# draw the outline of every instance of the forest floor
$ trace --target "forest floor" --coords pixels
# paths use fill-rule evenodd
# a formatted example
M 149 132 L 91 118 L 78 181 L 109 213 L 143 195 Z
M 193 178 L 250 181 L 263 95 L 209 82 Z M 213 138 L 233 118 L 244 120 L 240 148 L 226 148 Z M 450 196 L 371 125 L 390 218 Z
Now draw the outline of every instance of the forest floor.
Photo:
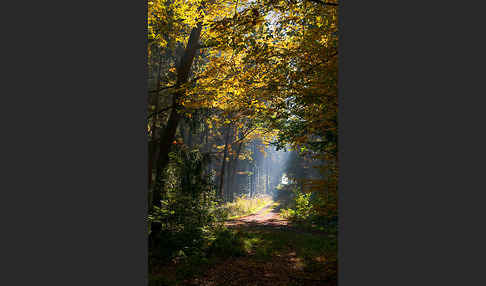
M 255 214 L 227 221 L 226 226 L 242 239 L 245 247 L 246 255 L 226 258 L 212 263 L 196 278 L 186 281 L 182 285 L 198 285 L 211 286 L 236 285 L 255 286 L 280 285 L 284 286 L 301 285 L 337 285 L 336 279 L 337 267 L 335 252 L 335 245 L 330 245 L 331 241 L 324 232 L 306 229 L 293 225 L 279 215 L 278 202 L 267 206 Z

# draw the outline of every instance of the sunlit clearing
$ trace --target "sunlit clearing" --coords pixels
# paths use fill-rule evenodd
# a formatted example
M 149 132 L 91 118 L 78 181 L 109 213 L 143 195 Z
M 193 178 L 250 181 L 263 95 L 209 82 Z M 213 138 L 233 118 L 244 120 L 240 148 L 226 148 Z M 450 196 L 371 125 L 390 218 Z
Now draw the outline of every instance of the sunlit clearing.
M 287 178 L 286 174 L 283 174 L 281 182 L 282 184 L 287 185 L 288 183 L 288 176 Z

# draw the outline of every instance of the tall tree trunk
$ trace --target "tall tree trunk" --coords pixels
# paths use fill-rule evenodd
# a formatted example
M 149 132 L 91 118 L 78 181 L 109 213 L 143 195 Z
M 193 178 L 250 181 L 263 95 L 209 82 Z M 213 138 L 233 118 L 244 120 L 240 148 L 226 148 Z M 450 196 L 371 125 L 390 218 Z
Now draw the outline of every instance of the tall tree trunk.
M 225 177 L 225 183 L 223 188 L 223 192 L 225 195 L 225 201 L 229 201 L 229 197 L 230 187 L 229 189 L 230 181 L 229 183 L 231 173 L 232 171 L 233 159 L 231 155 L 232 154 L 228 154 L 228 162 L 226 166 Z
M 252 173 L 249 175 L 250 189 L 250 198 L 252 197 L 253 187 L 253 174 L 254 170 L 253 161 L 249 166 L 249 171 Z
M 153 206 L 161 207 L 162 191 L 164 188 L 164 183 L 162 179 L 163 172 L 168 164 L 169 160 L 169 154 L 172 143 L 174 139 L 178 124 L 181 118 L 179 111 L 181 107 L 180 102 L 179 102 L 185 91 L 181 89 L 183 84 L 187 83 L 191 67 L 198 48 L 202 25 L 198 24 L 195 28 L 192 29 L 186 48 L 177 68 L 177 74 L 176 91 L 173 96 L 172 101 L 172 109 L 165 129 L 160 139 L 159 152 L 156 168 L 156 180 L 153 192 Z M 150 239 L 154 243 L 154 237 L 157 236 L 161 229 L 161 225 L 156 223 L 152 225 L 152 235 Z
M 209 144 L 208 143 L 208 139 L 209 133 L 208 126 L 206 126 L 205 131 L 205 145 Z
M 200 132 L 199 137 L 199 143 L 201 146 L 201 148 L 204 143 L 205 129 L 207 128 L 205 123 L 203 123 L 203 130 Z
M 257 165 L 256 174 L 256 192 L 254 193 L 259 194 L 260 192 L 260 166 Z
M 249 196 L 251 199 L 252 187 L 252 175 L 248 175 L 248 184 L 249 192 Z M 251 169 L 249 166 L 248 170 L 250 171 Z
M 233 169 L 230 174 L 230 178 L 228 182 L 229 187 L 232 195 L 233 193 L 234 195 L 235 181 L 235 175 L 238 170 L 239 154 L 240 156 L 242 145 L 244 143 L 240 142 L 238 145 L 237 151 L 234 159 L 232 165 Z M 233 198 L 234 196 L 230 197 Z
M 151 191 L 152 183 L 152 176 L 154 156 L 156 152 L 157 148 L 156 129 L 156 124 L 158 120 L 159 102 L 159 96 L 160 88 L 162 57 L 161 53 L 159 51 L 159 59 L 157 76 L 156 85 L 155 102 L 155 106 L 154 115 L 152 119 L 153 120 L 151 130 L 151 139 L 149 144 L 148 167 L 148 187 Z M 149 206 L 152 207 L 152 205 Z
M 270 194 L 269 179 L 269 161 L 268 159 L 264 162 L 266 162 L 266 173 L 265 171 L 266 175 L 266 193 L 269 194 Z
M 256 146 L 254 143 L 252 146 L 253 154 L 253 158 L 254 158 L 253 162 L 253 166 L 252 183 L 252 188 L 251 197 L 254 197 L 256 192 L 256 186 L 257 180 L 256 182 L 257 176 L 256 178 L 257 166 L 257 161 L 256 150 Z
M 225 145 L 223 159 L 221 168 L 220 179 L 219 189 L 218 192 L 222 199 L 223 198 L 224 198 L 223 188 L 224 184 L 225 171 L 226 163 L 226 159 L 228 154 L 228 150 L 229 140 L 231 131 L 232 130 L 228 129 L 226 131 L 225 141 Z
M 256 169 L 254 165 L 253 167 L 253 171 L 251 177 L 251 187 L 250 198 L 253 198 L 255 194 L 255 180 L 256 178 L 255 173 Z
M 160 206 L 160 191 L 164 188 L 161 182 L 161 176 L 168 163 L 169 159 L 168 155 L 170 151 L 170 148 L 175 137 L 178 124 L 181 118 L 179 110 L 181 108 L 179 100 L 184 95 L 184 91 L 179 88 L 186 83 L 189 77 L 190 69 L 199 45 L 199 39 L 202 25 L 199 25 L 191 31 L 187 46 L 177 69 L 177 76 L 176 91 L 172 99 L 172 109 L 165 129 L 160 139 L 160 146 L 159 144 L 160 151 L 157 162 L 157 174 L 156 191 L 158 193 L 153 195 L 155 200 L 156 196 L 158 200 L 155 201 L 155 205 Z
M 186 138 L 185 133 L 186 128 L 184 123 L 182 122 L 181 123 L 178 127 L 180 136 L 182 139 L 182 143 L 183 141 L 185 145 L 187 141 L 186 140 L 187 136 Z M 177 130 L 176 132 L 176 138 L 177 136 Z
M 231 201 L 231 190 L 229 182 L 233 169 L 233 163 L 231 159 L 230 159 L 227 165 L 226 170 L 226 177 L 225 179 L 226 183 L 224 186 L 224 191 L 226 199 L 226 201 Z
M 187 142 L 187 146 L 191 147 L 192 145 L 192 141 L 193 133 L 190 126 L 186 129 L 188 129 L 188 133 L 187 138 L 188 136 Z
M 228 201 L 233 201 L 234 193 L 233 184 L 234 176 L 235 171 L 236 173 L 235 165 L 236 161 L 237 160 L 233 159 L 230 161 L 230 165 L 228 167 L 228 174 L 227 185 L 226 183 Z

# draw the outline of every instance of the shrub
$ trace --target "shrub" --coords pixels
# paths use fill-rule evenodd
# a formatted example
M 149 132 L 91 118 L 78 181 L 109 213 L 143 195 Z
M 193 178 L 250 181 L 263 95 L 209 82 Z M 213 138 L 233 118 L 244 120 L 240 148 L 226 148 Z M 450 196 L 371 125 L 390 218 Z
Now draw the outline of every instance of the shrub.
M 216 206 L 217 202 L 215 189 L 212 181 L 211 174 L 204 174 L 206 159 L 198 150 L 189 150 L 180 148 L 170 154 L 171 161 L 165 175 L 166 186 L 162 196 L 161 207 L 154 207 L 148 218 L 149 226 L 153 221 L 161 224 L 162 229 L 158 236 L 157 249 L 149 249 L 150 257 L 158 261 L 167 261 L 171 259 L 200 252 L 216 227 L 223 219 Z
M 305 220 L 310 217 L 314 213 L 313 208 L 313 206 L 311 202 L 311 194 L 309 193 L 305 194 L 301 193 L 298 193 L 295 198 L 296 209 L 295 210 L 295 215 L 298 220 Z
M 313 218 L 316 214 L 313 203 L 313 198 L 311 193 L 304 193 L 295 185 L 291 185 L 288 189 L 284 189 L 287 195 L 283 194 L 282 196 L 285 196 L 287 200 L 284 205 L 286 208 L 281 209 L 281 216 L 287 219 L 290 219 L 298 221 L 304 221 Z

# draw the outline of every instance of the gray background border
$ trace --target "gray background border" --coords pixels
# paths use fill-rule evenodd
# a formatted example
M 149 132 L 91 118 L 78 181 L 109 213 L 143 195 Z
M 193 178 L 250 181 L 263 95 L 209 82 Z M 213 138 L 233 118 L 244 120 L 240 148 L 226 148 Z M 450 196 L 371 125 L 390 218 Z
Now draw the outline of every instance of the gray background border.
M 371 285 L 486 285 L 482 274 L 484 246 L 483 200 L 477 197 L 484 192 L 482 168 L 485 142 L 480 136 L 483 129 L 483 105 L 478 101 L 484 94 L 484 55 L 482 9 L 470 5 L 479 2 L 411 1 L 341 1 L 340 112 L 341 189 L 340 206 L 340 286 Z M 146 285 L 147 253 L 145 235 L 146 164 L 145 123 L 146 113 L 145 50 L 146 8 L 145 2 L 95 1 L 72 4 L 20 3 L 5 14 L 15 17 L 5 27 L 3 75 L 1 98 L 2 115 L 1 192 L 2 245 L 1 253 L 3 268 L 0 285 Z

